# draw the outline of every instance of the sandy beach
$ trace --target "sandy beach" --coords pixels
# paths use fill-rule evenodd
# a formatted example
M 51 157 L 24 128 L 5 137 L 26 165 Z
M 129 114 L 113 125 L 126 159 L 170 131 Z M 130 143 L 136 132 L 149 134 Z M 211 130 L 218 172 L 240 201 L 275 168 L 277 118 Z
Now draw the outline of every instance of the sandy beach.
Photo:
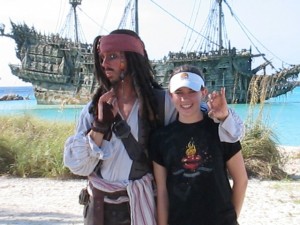
M 78 202 L 78 195 L 81 189 L 86 186 L 86 180 L 62 180 L 39 178 L 14 178 L 2 176 L 0 179 L 0 224 L 21 225 L 83 225 L 82 214 L 82 207 Z M 270 224 L 275 225 L 281 225 L 285 224 L 292 225 L 300 225 L 300 161 L 299 157 L 300 151 L 300 147 L 286 147 L 282 150 L 289 158 L 284 169 L 293 176 L 294 180 L 274 181 L 262 181 L 255 179 L 249 180 L 245 201 L 239 220 L 240 225 L 266 225 Z

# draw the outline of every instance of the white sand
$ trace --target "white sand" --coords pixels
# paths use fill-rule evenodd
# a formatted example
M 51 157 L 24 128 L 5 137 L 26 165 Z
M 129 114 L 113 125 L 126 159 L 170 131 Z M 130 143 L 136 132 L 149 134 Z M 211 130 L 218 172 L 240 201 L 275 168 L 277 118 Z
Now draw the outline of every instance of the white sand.
M 86 185 L 86 180 L 68 180 L 64 181 L 58 180 L 39 178 L 35 179 L 23 178 L 16 178 L 0 177 L 0 224 L 37 225 L 56 225 L 83 224 L 82 219 L 82 207 L 78 202 L 78 195 L 82 187 Z M 288 153 L 290 158 L 285 169 L 294 175 L 296 181 L 268 181 L 250 180 L 248 186 L 244 205 L 239 219 L 240 225 L 300 225 L 300 161 L 299 157 L 300 151 L 300 147 L 284 147 L 283 152 L 286 156 Z M 298 158 L 293 157 L 298 153 Z

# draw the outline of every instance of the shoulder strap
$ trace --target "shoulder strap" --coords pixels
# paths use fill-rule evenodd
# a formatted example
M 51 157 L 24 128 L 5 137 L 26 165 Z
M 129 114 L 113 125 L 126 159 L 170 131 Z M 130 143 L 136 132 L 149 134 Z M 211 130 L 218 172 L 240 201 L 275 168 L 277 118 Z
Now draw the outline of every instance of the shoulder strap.
M 130 173 L 129 179 L 133 180 L 141 178 L 145 174 L 150 171 L 151 166 L 148 161 L 149 161 L 145 152 L 142 146 L 133 136 L 130 131 L 130 126 L 129 129 L 129 134 L 128 132 L 128 128 L 122 126 L 129 125 L 121 118 L 119 114 L 117 114 L 117 121 L 122 120 L 122 125 L 119 129 L 124 129 L 125 135 L 120 135 L 120 137 L 130 158 L 133 160 L 133 164 Z M 158 114 L 159 120 L 161 125 L 164 126 L 165 116 L 165 94 L 166 94 L 164 89 L 154 89 L 154 94 L 157 100 L 158 108 Z M 95 167 L 95 171 L 101 178 L 101 162 Z M 143 137 L 139 137 L 139 139 L 143 139 Z M 140 126 L 139 130 L 142 128 Z
M 133 162 L 129 176 L 129 180 L 134 180 L 139 179 L 149 172 L 150 172 L 150 165 L 147 157 L 143 147 L 134 137 L 131 132 L 130 127 L 125 120 L 124 121 L 118 113 L 115 118 L 115 121 L 112 130 L 115 133 L 116 137 L 120 139 L 124 145 L 125 148 L 130 158 Z M 98 176 L 102 177 L 101 172 L 101 163 L 98 163 L 98 164 L 95 169 L 95 173 L 96 172 Z
M 129 156 L 133 161 L 133 162 L 129 176 L 129 180 L 134 180 L 139 179 L 149 172 L 150 172 L 150 167 L 149 162 L 143 147 L 139 142 L 135 139 L 130 130 L 130 126 L 127 124 L 125 120 L 122 120 L 121 115 L 117 114 L 115 123 L 112 130 L 118 138 L 120 138 Z

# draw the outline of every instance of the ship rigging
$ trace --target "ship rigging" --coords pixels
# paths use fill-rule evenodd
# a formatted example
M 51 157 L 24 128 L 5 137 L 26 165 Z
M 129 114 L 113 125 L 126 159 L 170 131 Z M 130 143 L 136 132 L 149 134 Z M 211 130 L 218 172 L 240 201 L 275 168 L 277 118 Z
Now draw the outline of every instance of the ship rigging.
M 169 75 L 175 67 L 184 64 L 190 64 L 195 65 L 201 69 L 205 78 L 207 87 L 210 91 L 218 90 L 222 87 L 226 88 L 226 98 L 229 103 L 247 103 L 253 96 L 260 101 L 262 95 L 266 99 L 287 93 L 295 87 L 294 79 L 298 77 L 300 70 L 300 64 L 278 70 L 273 74 L 266 75 L 266 66 L 272 66 L 271 61 L 267 60 L 263 53 L 253 54 L 251 47 L 249 50 L 232 47 L 226 32 L 225 19 L 223 8 L 223 2 L 227 5 L 232 15 L 237 18 L 226 0 L 212 0 L 207 22 L 199 32 L 195 27 L 196 21 L 199 20 L 198 15 L 200 4 L 196 0 L 189 24 L 183 22 L 155 2 L 151 0 L 159 9 L 166 13 L 186 27 L 186 34 L 180 52 L 170 52 L 162 60 L 152 60 L 155 78 L 163 87 L 167 87 Z M 21 65 L 10 65 L 12 73 L 25 81 L 33 84 L 36 98 L 39 104 L 84 104 L 89 101 L 97 87 L 97 83 L 93 75 L 93 56 L 91 50 L 91 44 L 84 44 L 80 36 L 80 24 L 77 14 L 77 9 L 80 9 L 81 0 L 69 0 L 71 7 L 68 17 L 69 21 L 60 34 L 43 35 L 25 25 L 19 25 L 12 23 L 12 32 L 10 36 L 17 42 L 17 57 L 21 60 Z M 127 0 L 123 15 L 118 27 L 135 30 L 139 34 L 139 27 L 138 0 Z M 255 68 L 252 68 L 252 60 L 256 57 L 263 57 L 266 61 Z M 72 39 L 64 31 L 74 31 Z M 254 87 L 258 89 L 255 95 L 249 90 Z M 74 20 L 74 28 L 70 30 L 69 24 Z M 260 76 L 257 71 L 264 71 Z M 254 45 L 256 50 L 259 49 Z

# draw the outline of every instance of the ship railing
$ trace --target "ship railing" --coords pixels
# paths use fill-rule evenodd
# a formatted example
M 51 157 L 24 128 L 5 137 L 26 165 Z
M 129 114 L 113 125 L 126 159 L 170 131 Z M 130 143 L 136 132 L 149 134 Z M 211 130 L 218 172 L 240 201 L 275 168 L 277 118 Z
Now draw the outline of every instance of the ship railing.
M 232 49 L 222 49 L 220 53 L 218 50 L 213 50 L 206 52 L 196 51 L 184 53 L 185 52 L 169 52 L 167 57 L 164 57 L 163 61 L 170 61 L 179 62 L 183 60 L 188 60 L 193 61 L 191 60 L 213 59 L 220 58 L 233 55 L 246 56 L 248 57 L 251 56 L 251 51 L 249 50 L 243 49 L 240 51 L 236 51 L 236 49 L 234 48 Z

